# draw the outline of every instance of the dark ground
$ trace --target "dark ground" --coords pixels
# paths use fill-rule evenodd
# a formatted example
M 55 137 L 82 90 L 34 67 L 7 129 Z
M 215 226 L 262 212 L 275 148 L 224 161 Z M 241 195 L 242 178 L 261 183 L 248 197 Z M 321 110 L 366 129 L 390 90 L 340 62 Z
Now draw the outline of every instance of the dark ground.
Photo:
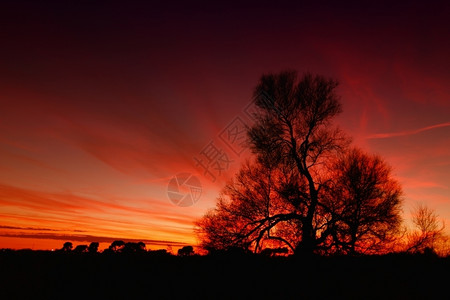
M 157 255 L 149 253 L 137 254 L 91 254 L 61 253 L 41 251 L 0 251 L 0 299 L 259 299 L 435 299 L 448 298 L 450 293 L 450 258 L 440 258 L 433 256 L 417 256 L 397 255 L 362 257 L 318 257 L 309 259 L 288 257 L 271 258 L 267 257 L 226 255 L 181 257 L 169 255 Z

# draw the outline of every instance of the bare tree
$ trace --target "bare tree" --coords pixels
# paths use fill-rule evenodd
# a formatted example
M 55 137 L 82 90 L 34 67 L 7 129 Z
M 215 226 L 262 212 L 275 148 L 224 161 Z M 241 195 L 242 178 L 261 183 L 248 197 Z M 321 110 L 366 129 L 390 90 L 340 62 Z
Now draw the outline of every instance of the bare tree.
M 333 166 L 333 175 L 334 179 L 328 202 L 324 205 L 332 216 L 332 238 L 332 243 L 337 251 L 352 254 L 374 252 L 378 253 L 383 250 L 393 242 L 395 242 L 401 228 L 401 218 L 402 190 L 399 183 L 391 177 L 391 169 L 379 155 L 369 155 L 357 148 L 353 148 L 345 153 Z
M 296 190 L 286 195 L 290 201 L 295 206 L 289 219 L 296 220 L 300 231 L 301 240 L 296 246 L 296 250 L 310 255 L 327 236 L 317 234 L 325 221 L 319 212 L 323 196 L 323 188 L 327 183 L 328 179 L 323 169 L 329 158 L 346 147 L 348 142 L 345 136 L 338 128 L 333 126 L 332 121 L 341 111 L 341 104 L 335 90 L 338 84 L 335 80 L 326 78 L 318 75 L 306 74 L 298 81 L 296 71 L 287 71 L 276 74 L 263 75 L 255 90 L 256 104 L 262 109 L 257 116 L 257 122 L 249 131 L 252 150 L 261 161 L 283 165 L 286 170 L 290 171 L 290 179 L 285 188 Z
M 225 186 L 218 200 L 216 208 L 210 211 L 201 219 L 197 223 L 199 235 L 203 248 L 210 250 L 224 250 L 234 247 L 247 249 L 252 245 L 256 253 L 266 246 L 279 246 L 283 244 L 294 251 L 299 241 L 298 221 L 292 211 L 295 207 L 289 203 L 279 194 L 283 191 L 278 187 L 283 186 L 283 176 L 280 171 L 258 162 L 251 163 L 247 161 L 236 176 Z
M 255 89 L 255 102 L 259 109 L 255 116 L 256 122 L 248 131 L 249 143 L 254 155 L 254 160 L 245 164 L 237 175 L 223 189 L 216 206 L 197 222 L 197 231 L 203 246 L 215 249 L 224 249 L 231 247 L 251 248 L 255 253 L 266 247 L 286 247 L 297 253 L 309 254 L 316 253 L 329 253 L 339 244 L 350 252 L 354 251 L 370 238 L 385 239 L 381 236 L 398 224 L 398 210 L 400 191 L 390 177 L 387 166 L 378 159 L 367 159 L 365 155 L 355 156 L 353 162 L 361 163 L 362 177 L 357 174 L 335 172 L 338 165 L 334 163 L 348 150 L 350 140 L 332 121 L 341 111 L 341 105 L 335 92 L 337 81 L 306 73 L 299 80 L 295 71 L 287 71 L 276 74 L 263 75 Z M 354 210 L 346 208 L 340 192 L 345 180 L 350 180 L 355 184 L 366 184 L 358 190 L 366 197 L 358 199 L 358 216 L 355 220 L 350 218 Z M 357 198 L 346 197 L 348 202 Z M 370 176 L 375 176 L 375 180 L 370 181 Z M 373 166 L 378 167 L 371 172 Z M 367 212 L 368 207 L 373 211 Z
M 412 211 L 412 221 L 416 229 L 409 233 L 407 237 L 408 241 L 407 248 L 406 252 L 418 253 L 422 253 L 428 250 L 434 251 L 437 244 L 445 239 L 443 232 L 445 225 L 443 222 L 439 224 L 438 216 L 435 211 L 422 204 L 418 204 Z

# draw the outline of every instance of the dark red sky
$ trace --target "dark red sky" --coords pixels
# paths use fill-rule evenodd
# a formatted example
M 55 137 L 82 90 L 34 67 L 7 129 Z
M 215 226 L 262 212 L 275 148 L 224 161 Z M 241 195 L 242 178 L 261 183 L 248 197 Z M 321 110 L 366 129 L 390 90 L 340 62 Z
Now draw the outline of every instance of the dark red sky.
M 302 73 L 308 71 L 337 78 L 344 111 L 337 121 L 354 139 L 355 144 L 384 157 L 392 166 L 405 191 L 405 219 L 415 203 L 422 202 L 434 209 L 445 220 L 450 221 L 450 8 L 446 1 L 396 1 L 315 3 L 253 2 L 242 3 L 178 2 L 100 2 L 80 4 L 76 1 L 3 1 L 0 10 L 0 233 L 0 247 L 48 248 L 61 246 L 63 240 L 72 239 L 76 242 L 122 238 L 145 240 L 158 246 L 174 242 L 195 244 L 191 223 L 215 205 L 215 199 L 223 183 L 238 169 L 240 160 L 248 155 L 248 149 L 237 157 L 220 139 L 219 134 L 236 119 L 248 123 L 244 110 L 251 100 L 252 91 L 262 73 L 293 69 Z M 170 179 L 181 171 L 196 174 L 203 188 L 199 201 L 190 207 L 177 207 L 168 198 L 167 189 Z M 213 182 L 195 164 L 195 159 L 211 141 L 233 161 Z

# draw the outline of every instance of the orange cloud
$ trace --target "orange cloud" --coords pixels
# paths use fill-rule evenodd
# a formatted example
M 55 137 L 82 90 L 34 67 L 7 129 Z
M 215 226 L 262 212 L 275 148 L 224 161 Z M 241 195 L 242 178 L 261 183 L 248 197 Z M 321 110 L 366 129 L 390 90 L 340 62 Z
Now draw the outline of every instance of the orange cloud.
M 0 185 L 0 203 L 3 208 L 0 214 L 4 222 L 0 228 L 4 237 L 16 237 L 50 239 L 64 239 L 66 235 L 80 237 L 79 232 L 84 232 L 83 236 L 96 236 L 114 239 L 128 239 L 154 241 L 171 241 L 175 243 L 196 243 L 191 234 L 195 217 L 202 210 L 194 208 L 181 209 L 172 204 L 153 200 L 112 198 L 107 200 L 77 195 L 71 192 L 59 193 L 51 193 L 26 189 L 5 185 Z M 39 227 L 39 224 L 46 224 L 52 226 L 50 231 L 43 227 Z

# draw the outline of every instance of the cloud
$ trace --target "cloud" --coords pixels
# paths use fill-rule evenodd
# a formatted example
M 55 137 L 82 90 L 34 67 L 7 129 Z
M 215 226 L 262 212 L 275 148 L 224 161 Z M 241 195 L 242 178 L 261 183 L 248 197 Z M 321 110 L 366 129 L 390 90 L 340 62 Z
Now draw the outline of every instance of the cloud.
M 430 130 L 444 127 L 448 127 L 450 126 L 450 122 L 445 122 L 447 123 L 442 123 L 429 126 L 421 128 L 414 130 L 405 131 L 389 133 L 380 133 L 367 136 L 367 139 L 378 139 L 395 137 L 412 135 L 420 133 L 426 131 Z
M 12 237 L 19 238 L 42 239 L 63 240 L 67 241 L 82 242 L 88 242 L 111 243 L 116 240 L 121 240 L 125 242 L 142 242 L 148 245 L 161 246 L 171 246 L 178 247 L 187 245 L 187 243 L 170 241 L 163 240 L 143 239 L 133 239 L 119 238 L 99 236 L 87 235 L 79 235 L 57 234 L 6 234 L 0 233 L 0 237 L 6 237 L 10 238 Z
M 46 231 L 57 232 L 62 231 L 62 230 L 46 228 L 32 227 L 26 227 L 12 226 L 8 226 L 0 225 L 0 229 L 15 230 L 35 231 Z M 78 232 L 85 232 L 82 230 L 73 230 L 71 231 Z
M 172 240 L 178 242 L 187 242 L 193 224 L 194 216 L 189 214 L 199 214 L 199 209 L 194 207 L 181 210 L 176 206 L 170 203 L 156 201 L 155 199 L 143 199 L 100 196 L 80 196 L 70 192 L 52 193 L 26 189 L 0 184 L 0 202 L 4 207 L 4 211 L 0 213 L 1 217 L 11 220 L 1 225 L 2 234 L 25 236 L 32 238 L 39 235 L 42 240 L 47 233 L 58 239 L 64 239 L 60 234 L 70 234 L 80 232 L 84 232 L 93 236 L 100 236 L 119 235 L 124 238 L 135 239 L 151 237 L 155 240 Z M 45 219 L 45 224 L 52 224 L 52 227 L 34 226 L 34 224 L 41 224 Z

